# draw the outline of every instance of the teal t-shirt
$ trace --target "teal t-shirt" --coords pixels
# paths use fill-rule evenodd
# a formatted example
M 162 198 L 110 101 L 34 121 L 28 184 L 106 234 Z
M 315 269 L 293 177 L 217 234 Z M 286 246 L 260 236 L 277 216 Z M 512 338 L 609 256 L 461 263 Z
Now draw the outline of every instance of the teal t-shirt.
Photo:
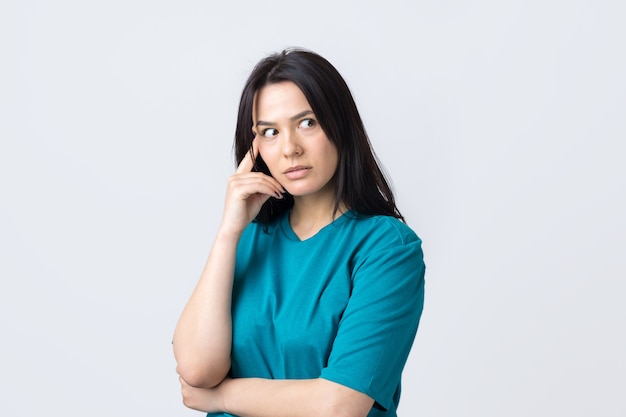
M 401 374 L 416 334 L 423 306 L 425 269 L 420 238 L 405 224 L 390 216 L 361 217 L 350 211 L 322 229 L 311 238 L 301 241 L 291 229 L 287 213 L 268 226 L 253 222 L 245 230 L 238 245 L 232 303 L 233 335 L 231 376 L 282 379 L 324 378 L 365 393 L 376 401 L 368 417 L 395 417 L 400 394 Z M 229 414 L 208 414 L 212 416 L 225 416 Z

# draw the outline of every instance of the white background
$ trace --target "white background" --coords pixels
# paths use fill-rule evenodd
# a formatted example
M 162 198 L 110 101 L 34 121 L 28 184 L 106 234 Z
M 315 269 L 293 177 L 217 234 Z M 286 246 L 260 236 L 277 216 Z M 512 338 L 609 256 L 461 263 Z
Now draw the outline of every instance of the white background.
M 182 406 L 170 342 L 176 320 L 199 275 L 220 217 L 225 180 L 233 169 L 231 149 L 240 90 L 253 65 L 266 54 L 295 44 L 326 56 L 348 79 L 376 150 L 393 181 L 401 211 L 423 240 L 427 266 L 427 298 L 421 326 L 404 375 L 401 416 L 626 416 L 625 306 L 626 190 L 623 143 L 626 136 L 626 7 L 622 1 L 272 1 L 213 2 L 205 1 L 38 1 L 2 1 L 0 8 L 0 416 L 168 416 L 201 415 Z

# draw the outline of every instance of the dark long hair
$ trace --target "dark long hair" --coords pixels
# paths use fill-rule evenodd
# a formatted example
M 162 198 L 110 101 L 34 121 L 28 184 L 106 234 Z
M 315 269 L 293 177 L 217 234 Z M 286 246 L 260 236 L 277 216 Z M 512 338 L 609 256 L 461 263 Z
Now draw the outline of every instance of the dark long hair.
M 253 106 L 257 91 L 267 85 L 286 81 L 290 81 L 297 85 L 306 98 L 326 135 L 335 145 L 338 151 L 339 158 L 337 170 L 335 174 L 335 213 L 342 202 L 359 215 L 388 215 L 404 220 L 396 205 L 392 191 L 377 161 L 364 126 L 351 93 L 345 81 L 332 64 L 316 53 L 299 48 L 290 48 L 266 57 L 255 66 L 244 87 L 240 100 L 234 146 L 237 166 L 251 149 L 253 138 Z M 293 197 L 286 193 L 283 199 L 269 198 L 255 219 L 266 225 L 293 206 Z M 259 155 L 256 160 L 255 170 L 271 175 L 265 163 Z

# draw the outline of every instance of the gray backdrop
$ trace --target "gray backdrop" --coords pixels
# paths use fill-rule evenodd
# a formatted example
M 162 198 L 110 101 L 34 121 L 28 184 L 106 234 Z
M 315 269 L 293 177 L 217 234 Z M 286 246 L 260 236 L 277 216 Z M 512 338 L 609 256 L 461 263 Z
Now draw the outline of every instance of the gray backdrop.
M 625 9 L 622 1 L 317 1 L 313 2 L 105 1 L 3 1 L 0 6 L 0 350 L 0 416 L 62 415 L 69 416 L 200 416 L 182 406 L 170 342 L 177 318 L 200 273 L 220 216 L 225 182 L 233 167 L 231 147 L 239 92 L 253 64 L 266 54 L 294 44 L 315 50 L 333 62 L 351 86 L 376 150 L 393 181 L 402 212 L 423 240 L 427 264 L 427 297 L 421 327 L 404 374 L 404 390 L 399 412 L 404 416 L 626 416 L 625 308 L 626 174 L 623 166 L 626 100 Z

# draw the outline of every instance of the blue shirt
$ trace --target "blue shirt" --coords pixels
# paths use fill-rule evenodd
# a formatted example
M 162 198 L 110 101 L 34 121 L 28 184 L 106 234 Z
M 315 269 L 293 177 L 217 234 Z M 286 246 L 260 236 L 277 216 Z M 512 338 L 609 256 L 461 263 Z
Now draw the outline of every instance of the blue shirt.
M 244 231 L 237 249 L 232 305 L 233 335 L 231 376 L 282 379 L 305 379 L 321 377 L 359 391 L 374 399 L 375 403 L 368 417 L 395 417 L 400 394 L 401 374 L 416 334 L 423 306 L 425 267 L 419 238 L 407 225 L 392 217 L 384 216 L 361 217 L 350 211 L 302 242 L 291 229 L 287 213 L 268 226 L 253 222 Z M 208 414 L 212 416 L 225 416 L 229 414 Z

